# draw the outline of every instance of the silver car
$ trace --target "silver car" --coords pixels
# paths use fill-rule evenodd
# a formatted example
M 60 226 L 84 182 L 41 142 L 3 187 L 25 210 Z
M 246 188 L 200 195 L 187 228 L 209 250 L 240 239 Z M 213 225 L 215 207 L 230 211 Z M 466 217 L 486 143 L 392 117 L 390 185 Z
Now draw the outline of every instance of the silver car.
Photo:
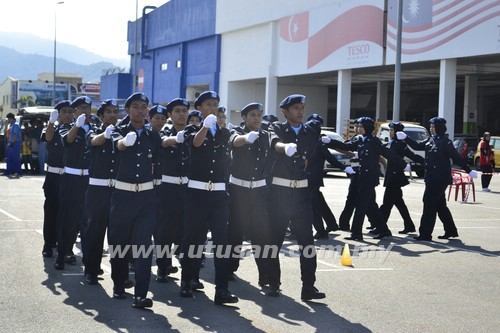
M 333 149 L 329 149 L 330 153 L 334 155 L 337 160 L 342 163 L 345 167 L 350 166 L 350 161 L 351 157 L 349 155 L 353 153 L 349 152 L 339 151 Z M 333 140 L 344 142 L 344 140 L 341 135 L 335 132 L 324 130 L 322 130 L 322 134 L 327 136 Z M 331 171 L 344 171 L 334 167 L 327 161 L 325 161 L 324 168 L 324 172 L 325 174 Z

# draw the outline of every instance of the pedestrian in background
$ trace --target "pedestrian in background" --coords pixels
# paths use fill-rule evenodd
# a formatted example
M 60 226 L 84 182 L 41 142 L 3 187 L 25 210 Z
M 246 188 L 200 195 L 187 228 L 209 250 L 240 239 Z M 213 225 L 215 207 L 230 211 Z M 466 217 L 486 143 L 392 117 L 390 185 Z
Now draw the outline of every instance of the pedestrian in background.
M 7 129 L 7 145 L 6 149 L 7 165 L 6 169 L 3 175 L 8 176 L 18 177 L 22 175 L 21 164 L 21 150 L 22 132 L 20 126 L 16 122 L 15 116 L 12 112 L 7 115 L 7 121 L 9 125 Z
M 491 181 L 492 176 L 495 165 L 494 154 L 491 148 L 490 143 L 491 134 L 489 132 L 485 132 L 479 146 L 480 150 L 480 166 L 482 174 L 481 177 L 482 191 L 486 192 L 490 192 L 489 185 Z

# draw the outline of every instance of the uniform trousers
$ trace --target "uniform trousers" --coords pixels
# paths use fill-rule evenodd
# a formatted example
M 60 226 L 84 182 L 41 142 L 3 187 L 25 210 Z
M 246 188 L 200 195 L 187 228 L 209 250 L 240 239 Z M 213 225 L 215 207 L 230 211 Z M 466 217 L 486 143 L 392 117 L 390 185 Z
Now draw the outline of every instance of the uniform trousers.
M 326 223 L 328 230 L 334 230 L 338 229 L 337 222 L 334 215 L 329 207 L 319 186 L 314 186 L 316 187 L 311 188 L 312 198 L 313 224 L 316 231 L 320 233 L 325 233 L 326 231 L 323 224 L 323 219 Z
M 265 266 L 265 260 L 262 256 L 264 248 L 267 243 L 267 236 L 269 228 L 268 201 L 269 190 L 267 186 L 260 187 L 251 189 L 232 184 L 229 184 L 229 191 L 231 200 L 230 205 L 230 215 L 228 227 L 228 241 L 231 246 L 232 251 L 232 255 L 229 261 L 229 272 L 236 272 L 239 266 L 241 252 L 236 247 L 241 245 L 245 236 L 251 240 L 252 246 L 257 246 L 254 252 L 255 260 L 259 274 L 259 282 L 264 284 L 268 282 L 267 274 L 267 270 Z
M 90 274 L 97 275 L 100 269 L 102 258 L 103 245 L 106 231 L 109 221 L 111 198 L 113 191 L 113 187 L 89 185 L 86 193 L 85 200 L 87 219 L 87 227 L 85 232 L 86 248 L 85 273 Z
M 208 191 L 190 188 L 188 187 L 186 191 L 186 205 L 193 202 L 194 206 L 186 206 L 185 217 L 186 225 L 182 248 L 183 248 L 183 257 L 181 261 L 182 270 L 181 279 L 185 283 L 198 278 L 201 265 L 203 247 L 207 238 L 207 231 L 211 231 L 213 244 L 216 248 L 214 259 L 215 271 L 215 285 L 216 289 L 227 289 L 228 285 L 228 264 L 230 253 L 227 253 L 227 240 L 228 204 L 229 196 L 227 191 Z
M 152 253 L 151 240 L 156 218 L 157 195 L 154 189 L 138 192 L 134 192 L 115 189 L 111 197 L 111 205 L 108 232 L 108 243 L 115 253 L 111 253 L 111 265 L 112 271 L 111 276 L 114 283 L 114 290 L 123 291 L 125 281 L 128 279 L 128 265 L 130 257 L 133 258 L 135 266 L 135 289 L 134 293 L 135 297 L 145 298 L 148 292 L 151 274 Z M 114 250 L 121 249 L 120 253 Z
M 365 216 L 369 216 L 370 220 L 379 232 L 383 233 L 389 231 L 386 223 L 383 219 L 379 208 L 376 199 L 375 187 L 361 183 L 359 183 L 356 195 L 356 204 L 351 231 L 352 235 L 358 236 L 362 236 L 362 228 Z
M 57 243 L 57 219 L 59 203 L 59 195 L 61 175 L 60 174 L 52 173 L 47 172 L 43 186 L 44 194 L 45 198 L 44 205 L 44 217 L 43 228 L 44 246 L 49 247 L 54 247 Z
M 167 246 L 170 249 L 172 245 L 184 231 L 184 213 L 186 201 L 185 202 L 187 184 L 181 185 L 166 183 L 163 182 L 158 189 L 158 197 L 157 218 L 153 234 L 155 245 L 163 247 Z M 156 263 L 159 269 L 165 270 L 172 265 L 172 254 L 169 249 L 168 253 L 157 254 Z
M 457 234 L 457 229 L 452 216 L 446 204 L 445 191 L 449 184 L 445 184 L 433 182 L 426 182 L 423 198 L 423 212 L 420 223 L 419 232 L 420 236 L 430 238 L 432 235 L 436 220 L 436 214 L 438 214 L 443 224 L 445 233 L 448 234 Z
M 311 194 L 309 188 L 294 188 L 275 185 L 271 185 L 270 198 L 270 231 L 269 235 L 270 239 L 269 243 L 276 246 L 279 251 L 283 244 L 285 236 L 286 230 L 289 224 L 294 232 L 300 249 L 300 259 L 301 279 L 304 287 L 310 287 L 314 286 L 315 280 L 315 274 L 317 265 L 312 228 L 312 217 Z M 268 259 L 267 264 L 269 275 L 269 285 L 280 285 L 281 281 L 281 274 L 279 256 L 279 252 L 275 256 Z
M 399 186 L 388 186 L 385 190 L 383 199 L 383 203 L 380 207 L 380 211 L 382 215 L 383 220 L 387 222 L 391 212 L 393 206 L 396 206 L 404 222 L 404 230 L 415 230 L 415 226 L 412 220 L 407 207 L 404 201 L 403 196 L 402 188 Z
M 87 220 L 84 203 L 86 191 L 88 186 L 89 177 L 69 174 L 64 173 L 61 177 L 59 196 L 59 207 L 57 220 L 58 256 L 62 258 L 71 252 L 79 231 L 80 231 L 82 259 L 85 263 L 85 233 Z
M 348 177 L 350 177 L 350 182 L 348 190 L 348 194 L 346 200 L 344 208 L 339 218 L 339 227 L 342 229 L 349 229 L 350 225 L 350 220 L 356 206 L 356 197 L 358 186 L 358 174 L 353 174 Z

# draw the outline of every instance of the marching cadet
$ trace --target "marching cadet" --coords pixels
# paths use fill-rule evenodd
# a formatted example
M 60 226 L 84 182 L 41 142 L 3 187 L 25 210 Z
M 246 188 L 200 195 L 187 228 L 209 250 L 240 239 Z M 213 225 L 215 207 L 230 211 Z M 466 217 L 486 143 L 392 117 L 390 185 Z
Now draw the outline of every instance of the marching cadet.
M 197 127 L 200 126 L 202 119 L 202 114 L 200 111 L 196 110 L 190 110 L 188 116 L 188 120 L 187 118 L 188 125 L 193 125 Z
M 89 97 L 85 96 L 80 96 L 71 103 L 71 107 L 75 109 L 75 113 L 76 121 L 72 124 L 67 124 L 60 126 L 59 133 L 63 140 L 64 146 L 64 172 L 61 178 L 59 201 L 59 207 L 57 220 L 58 226 L 58 253 L 54 267 L 59 270 L 64 269 L 65 262 L 76 262 L 76 258 L 72 255 L 65 257 L 68 253 L 72 254 L 72 248 L 79 230 L 80 232 L 82 257 L 85 263 L 85 242 L 86 218 L 84 203 L 86 190 L 88 185 L 88 171 L 89 165 L 88 152 L 88 148 L 86 144 L 85 136 L 91 128 L 88 119 L 91 109 L 91 101 Z
M 45 198 L 44 207 L 44 221 L 43 228 L 44 246 L 42 252 L 43 257 L 53 257 L 53 248 L 55 248 L 57 243 L 57 218 L 59 203 L 59 196 L 61 176 L 64 170 L 64 163 L 63 158 L 64 152 L 64 148 L 62 140 L 59 134 L 59 127 L 70 123 L 73 119 L 74 110 L 71 106 L 71 101 L 65 100 L 56 105 L 50 115 L 48 124 L 41 134 L 41 140 L 47 143 L 47 171 L 43 186 Z M 58 121 L 57 125 L 54 124 Z
M 369 214 L 379 234 L 373 238 L 380 239 L 392 235 L 381 215 L 380 210 L 376 202 L 376 197 L 375 188 L 379 183 L 379 160 L 380 154 L 388 159 L 393 159 L 396 166 L 403 170 L 407 163 L 401 158 L 382 145 L 379 139 L 373 136 L 374 126 L 374 120 L 368 117 L 362 117 L 358 119 L 359 126 L 358 131 L 362 136 L 360 139 L 350 143 L 344 143 L 324 137 L 321 139 L 326 143 L 330 143 L 330 148 L 357 151 L 360 165 L 358 171 L 358 180 L 355 209 L 351 231 L 351 236 L 344 238 L 350 240 L 363 240 L 362 227 L 366 215 Z
M 118 105 L 115 99 L 109 99 L 102 102 L 97 111 L 97 115 L 102 119 L 102 123 L 101 127 L 90 130 L 87 134 L 87 143 L 90 148 L 89 184 L 85 198 L 86 211 L 87 215 L 87 228 L 85 232 L 86 245 L 85 276 L 87 283 L 93 285 L 98 283 L 98 275 L 103 272 L 100 268 L 104 239 L 109 220 L 110 205 L 118 164 L 118 159 L 111 136 L 114 130 L 114 125 L 116 124 L 118 112 Z
M 333 166 L 347 173 L 354 173 L 351 167 L 346 167 L 341 163 L 330 153 L 326 144 L 321 141 L 321 127 L 323 123 L 322 117 L 317 114 L 310 115 L 305 125 L 314 129 L 317 135 L 316 146 L 313 154 L 307 164 L 308 185 L 311 191 L 312 197 L 312 202 L 313 218 L 312 222 L 316 232 L 314 239 L 328 239 L 328 233 L 339 229 L 337 222 L 322 193 L 319 189 L 324 186 L 323 178 L 324 174 L 324 164 L 326 160 Z M 326 230 L 323 224 L 323 218 L 327 225 Z
M 134 258 L 135 268 L 135 286 L 133 308 L 145 308 L 152 307 L 153 301 L 147 297 L 151 273 L 152 252 L 148 250 L 151 245 L 151 240 L 156 218 L 157 195 L 154 189 L 152 169 L 156 162 L 161 143 L 159 134 L 145 127 L 145 119 L 148 113 L 148 107 L 149 99 L 142 93 L 134 93 L 125 101 L 125 109 L 129 117 L 129 123 L 118 126 L 115 132 L 119 135 L 113 136 L 118 152 L 119 160 L 115 186 L 111 199 L 111 206 L 108 233 L 108 242 L 110 246 L 121 248 L 122 255 L 117 254 L 111 257 L 112 277 L 114 283 L 113 297 L 119 299 L 127 298 L 124 291 L 128 273 L 128 266 L 129 256 L 122 253 L 127 251 L 127 245 L 144 249 L 149 252 L 138 253 Z
M 230 215 L 228 227 L 228 242 L 233 250 L 229 265 L 230 279 L 239 266 L 240 251 L 235 250 L 242 244 L 244 235 L 251 239 L 252 244 L 260 248 L 261 254 L 266 242 L 266 236 L 269 228 L 268 203 L 268 187 L 266 181 L 267 175 L 266 162 L 270 148 L 270 138 L 268 132 L 260 128 L 263 109 L 263 105 L 259 103 L 250 103 L 241 110 L 241 116 L 246 124 L 242 127 L 237 127 L 232 130 L 230 140 L 233 150 L 233 157 L 229 182 L 229 193 L 231 198 L 230 207 Z M 255 259 L 259 274 L 259 284 L 263 286 L 268 284 L 267 269 L 263 258 L 256 255 Z M 279 290 L 269 290 L 266 295 L 273 296 L 279 296 Z
M 279 121 L 278 117 L 274 116 L 276 115 L 268 114 L 267 114 L 262 116 L 261 128 L 265 130 L 268 130 L 270 125 L 275 122 Z
M 306 98 L 302 95 L 295 94 L 287 97 L 279 104 L 287 121 L 283 123 L 276 122 L 270 127 L 271 137 L 271 147 L 276 150 L 275 162 L 272 171 L 272 182 L 270 196 L 270 200 L 272 207 L 270 214 L 272 223 L 270 223 L 270 243 L 281 249 L 287 228 L 290 222 L 291 227 L 295 234 L 301 250 L 300 263 L 302 284 L 301 299 L 306 300 L 325 298 L 325 294 L 315 289 L 316 255 L 311 223 L 312 219 L 311 196 L 308 186 L 306 167 L 316 146 L 316 135 L 313 129 L 302 124 Z M 279 255 L 268 259 L 268 273 L 270 291 L 279 293 L 281 278 Z M 309 253 L 304 256 L 304 249 Z
M 450 158 L 473 178 L 477 177 L 476 171 L 469 168 L 466 161 L 462 159 L 454 147 L 452 141 L 447 138 L 446 134 L 446 122 L 445 118 L 435 117 L 429 120 L 431 136 L 425 140 L 416 142 L 403 132 L 397 132 L 396 135 L 399 140 L 403 140 L 412 148 L 416 150 L 425 150 L 425 188 L 423 198 L 423 211 L 420 223 L 419 232 L 419 236 L 414 237 L 415 240 L 424 241 L 431 241 L 436 219 L 436 214 L 438 214 L 443 224 L 445 233 L 437 238 L 442 239 L 448 239 L 452 237 L 458 237 L 458 232 L 451 214 L 446 204 L 445 190 L 452 182 Z
M 192 288 L 200 289 L 204 286 L 195 280 L 199 275 L 201 256 L 197 249 L 202 248 L 207 236 L 207 230 L 211 230 L 213 243 L 220 250 L 227 248 L 228 196 L 225 179 L 227 163 L 230 132 L 227 128 L 222 128 L 216 124 L 216 115 L 220 99 L 217 93 L 213 91 L 205 91 L 195 100 L 194 107 L 202 113 L 204 119 L 201 127 L 190 126 L 186 127 L 187 135 L 187 141 L 191 150 L 191 163 L 189 167 L 189 181 L 186 196 L 186 202 L 196 203 L 196 209 L 186 209 L 186 225 L 183 249 L 184 257 L 181 262 L 182 268 L 180 297 L 193 298 Z M 214 300 L 215 304 L 234 303 L 238 302 L 238 298 L 228 290 L 228 258 L 223 255 L 218 255 L 217 250 L 214 258 L 215 266 L 215 284 L 216 290 Z
M 394 165 L 393 161 L 389 160 L 387 164 L 387 169 L 385 175 L 384 184 L 385 190 L 383 199 L 383 203 L 380 207 L 382 217 L 386 223 L 390 215 L 393 206 L 395 205 L 398 209 L 404 222 L 404 229 L 398 232 L 401 234 L 407 234 L 411 232 L 415 232 L 415 227 L 403 198 L 403 193 L 401 188 L 409 184 L 409 182 L 403 170 Z M 389 149 L 401 157 L 408 157 L 414 161 L 422 164 L 424 163 L 424 159 L 410 150 L 405 142 L 397 139 L 395 132 L 404 131 L 404 125 L 399 122 L 392 122 L 389 124 L 390 130 L 390 139 L 387 145 Z
M 172 120 L 173 126 L 169 129 L 167 128 L 160 132 L 162 139 L 163 153 L 161 183 L 159 190 L 159 202 L 157 216 L 157 220 L 154 232 L 155 245 L 171 248 L 172 243 L 176 242 L 178 246 L 182 238 L 184 226 L 185 202 L 185 198 L 188 179 L 187 175 L 189 163 L 189 146 L 184 141 L 184 130 L 186 126 L 190 104 L 186 99 L 180 98 L 176 98 L 169 102 L 166 107 L 167 116 Z M 168 256 L 157 256 L 156 262 L 157 266 L 157 276 L 156 281 L 160 283 L 167 283 L 167 275 L 178 272 L 178 268 L 172 265 L 172 258 L 169 250 Z
M 167 114 L 166 109 L 164 106 L 160 105 L 156 105 L 152 107 L 151 107 L 148 113 L 149 118 L 149 122 L 152 130 L 156 132 L 160 132 L 163 128 L 167 122 Z
M 217 125 L 222 128 L 226 128 L 227 123 L 226 122 L 227 118 L 226 113 L 226 109 L 224 106 L 220 106 L 218 109 L 217 114 Z

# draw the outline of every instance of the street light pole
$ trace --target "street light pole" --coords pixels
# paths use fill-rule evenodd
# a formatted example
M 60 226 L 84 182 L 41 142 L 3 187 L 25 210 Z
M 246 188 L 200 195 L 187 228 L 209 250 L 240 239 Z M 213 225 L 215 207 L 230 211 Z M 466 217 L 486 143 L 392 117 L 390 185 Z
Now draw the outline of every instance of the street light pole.
M 55 8 L 54 13 L 54 44 L 53 53 L 54 51 L 53 58 L 53 87 L 52 102 L 52 106 L 54 106 L 56 101 L 56 55 L 57 35 L 57 5 L 64 4 L 64 1 L 58 1 Z

